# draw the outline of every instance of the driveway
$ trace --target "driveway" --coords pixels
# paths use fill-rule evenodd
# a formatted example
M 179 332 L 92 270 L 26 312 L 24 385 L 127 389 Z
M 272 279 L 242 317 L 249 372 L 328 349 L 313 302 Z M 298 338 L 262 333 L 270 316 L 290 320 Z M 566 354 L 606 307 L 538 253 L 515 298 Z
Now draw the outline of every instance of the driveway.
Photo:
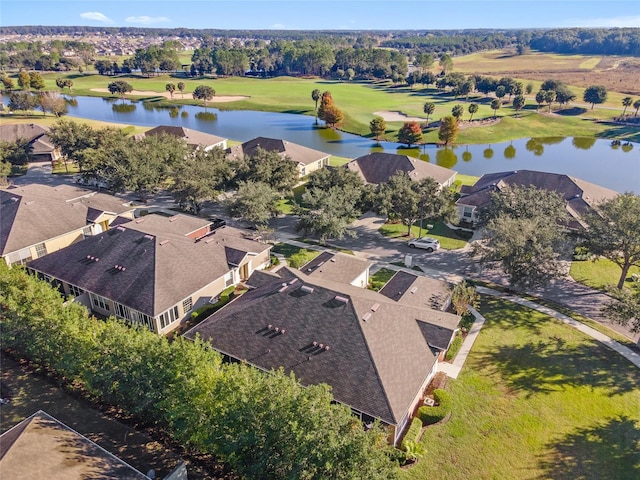
M 66 184 L 75 184 L 75 175 L 53 175 L 52 172 L 51 162 L 47 161 L 42 162 L 30 162 L 26 174 L 21 176 L 13 177 L 9 179 L 11 184 L 17 186 L 34 183 L 55 186 Z

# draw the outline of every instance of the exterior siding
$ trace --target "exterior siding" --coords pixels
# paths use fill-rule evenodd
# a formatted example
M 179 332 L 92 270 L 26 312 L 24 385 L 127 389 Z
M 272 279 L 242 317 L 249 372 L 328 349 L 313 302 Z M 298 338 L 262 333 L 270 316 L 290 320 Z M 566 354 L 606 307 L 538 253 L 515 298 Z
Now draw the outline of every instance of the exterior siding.
M 351 285 L 361 288 L 367 288 L 369 281 L 369 269 L 367 268 L 366 270 L 355 279 L 351 282 Z

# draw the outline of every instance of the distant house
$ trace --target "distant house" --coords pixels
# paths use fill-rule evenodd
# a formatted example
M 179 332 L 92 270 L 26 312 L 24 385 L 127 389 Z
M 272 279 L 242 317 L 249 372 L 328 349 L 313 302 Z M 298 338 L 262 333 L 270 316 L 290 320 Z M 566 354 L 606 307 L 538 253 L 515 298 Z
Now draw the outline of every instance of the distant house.
M 366 184 L 371 184 L 378 185 L 388 182 L 391 177 L 399 172 L 406 172 L 412 180 L 418 181 L 428 177 L 434 178 L 442 187 L 447 187 L 452 185 L 455 179 L 456 172 L 452 170 L 405 155 L 400 155 L 380 152 L 376 152 L 359 157 L 351 161 L 345 165 L 346 168 L 357 173 Z
M 568 228 L 579 229 L 585 226 L 583 216 L 593 208 L 599 201 L 616 197 L 618 192 L 567 175 L 527 170 L 518 170 L 516 171 L 502 172 L 483 175 L 473 186 L 463 186 L 461 190 L 461 197 L 457 200 L 456 204 L 460 221 L 473 225 L 478 222 L 481 210 L 490 206 L 491 202 L 490 192 L 498 192 L 511 186 L 532 186 L 542 189 L 556 192 L 565 200 L 567 211 L 570 217 Z
M 59 250 L 87 237 L 107 230 L 117 216 L 132 218 L 134 209 L 130 203 L 113 196 L 65 185 L 55 187 L 37 184 L 31 184 L 0 190 L 0 255 L 9 266 L 24 264 L 29 261 Z
M 277 152 L 282 158 L 286 158 L 296 163 L 300 178 L 308 175 L 314 171 L 329 165 L 330 161 L 330 154 L 316 150 L 284 140 L 262 137 L 257 137 L 242 144 L 229 148 L 227 151 L 229 158 L 242 158 L 245 156 L 251 157 L 255 154 L 258 148 L 271 152 Z
M 293 372 L 302 385 L 326 383 L 331 386 L 335 400 L 349 406 L 366 424 L 378 419 L 390 427 L 394 444 L 398 441 L 424 391 L 436 372 L 440 350 L 431 348 L 430 343 L 441 345 L 447 343 L 438 328 L 454 332 L 459 321 L 458 316 L 440 311 L 396 302 L 377 292 L 308 275 L 285 266 L 276 273 L 255 272 L 247 283 L 250 290 L 186 333 L 186 338 L 194 338 L 197 334 L 230 359 L 240 360 L 266 371 L 283 367 L 286 372 Z M 435 331 L 439 338 L 431 338 Z
M 42 410 L 41 409 L 0 435 L 0 468 L 3 478 L 12 479 L 29 479 L 45 477 L 56 479 L 97 479 L 152 480 L 149 476 L 144 474 L 124 461 Z M 180 464 L 165 480 L 185 479 L 187 474 L 184 464 Z
M 216 147 L 223 149 L 227 149 L 227 139 L 203 132 L 183 127 L 175 126 L 158 126 L 144 133 L 143 135 L 148 136 L 166 134 L 183 139 L 192 149 L 201 148 L 206 151 Z
M 49 128 L 34 124 L 5 124 L 0 126 L 0 141 L 12 143 L 19 141 L 19 140 L 28 142 L 32 147 L 32 159 L 35 161 L 49 161 L 53 162 L 61 158 L 61 153 L 52 142 L 49 136 Z
M 325 251 L 315 258 L 306 264 L 300 267 L 300 271 L 313 278 L 323 279 L 351 285 L 362 288 L 367 288 L 369 281 L 369 273 L 371 262 L 357 258 L 355 256 L 342 253 L 337 253 Z
M 269 265 L 271 247 L 246 238 L 246 232 L 228 227 L 213 229 L 211 221 L 180 214 L 169 217 L 156 214 L 150 214 L 132 221 L 123 221 L 110 230 L 28 263 L 28 271 L 52 282 L 66 295 L 87 306 L 100 315 L 114 315 L 134 323 L 142 324 L 158 334 L 164 334 L 178 327 L 181 322 L 189 317 L 192 310 L 216 301 L 225 289 L 249 278 L 253 271 Z

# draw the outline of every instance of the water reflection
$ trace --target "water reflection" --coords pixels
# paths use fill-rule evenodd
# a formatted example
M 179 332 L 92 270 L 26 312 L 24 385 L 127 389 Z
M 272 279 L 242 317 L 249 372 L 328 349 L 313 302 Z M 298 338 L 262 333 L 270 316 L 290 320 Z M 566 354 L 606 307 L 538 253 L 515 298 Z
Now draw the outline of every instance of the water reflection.
M 436 157 L 436 161 L 437 165 L 447 168 L 451 168 L 457 164 L 458 158 L 456 154 L 454 153 L 453 149 L 446 148 L 442 148 L 437 150 Z
M 468 145 L 464 153 L 463 151 L 462 158 L 464 162 L 470 162 L 472 159 L 472 154 L 468 149 Z
M 137 108 L 135 104 L 127 103 L 120 103 L 116 104 L 112 104 L 112 111 L 116 113 L 125 114 L 129 114 L 135 112 L 136 108 Z
M 536 137 L 539 143 L 540 143 L 544 145 L 554 145 L 562 143 L 565 139 L 567 137 L 557 136 L 549 136 L 545 137 Z
M 516 156 L 516 148 L 511 144 L 505 148 L 504 152 L 504 156 L 505 158 L 510 160 L 515 158 Z
M 525 145 L 526 150 L 532 152 L 534 155 L 539 156 L 543 155 L 544 151 L 544 146 L 540 141 L 540 139 L 534 138 L 530 138 Z
M 493 158 L 494 154 L 494 150 L 490 147 L 487 148 L 483 150 L 483 156 L 485 159 L 489 159 Z
M 187 118 L 189 114 L 186 110 L 183 110 L 181 113 L 181 117 L 183 118 Z
M 572 140 L 572 144 L 575 148 L 583 150 L 589 150 L 595 145 L 596 139 L 595 137 L 574 137 Z
M 612 140 L 610 146 L 611 144 L 611 148 L 615 150 L 619 149 L 621 145 L 621 141 L 619 140 Z
M 200 112 L 196 113 L 195 117 L 197 120 L 209 122 L 216 121 L 217 119 L 217 114 L 212 112 L 204 111 L 206 112 Z
M 621 148 L 623 152 L 627 153 L 633 150 L 634 146 L 631 142 L 627 142 L 623 144 Z

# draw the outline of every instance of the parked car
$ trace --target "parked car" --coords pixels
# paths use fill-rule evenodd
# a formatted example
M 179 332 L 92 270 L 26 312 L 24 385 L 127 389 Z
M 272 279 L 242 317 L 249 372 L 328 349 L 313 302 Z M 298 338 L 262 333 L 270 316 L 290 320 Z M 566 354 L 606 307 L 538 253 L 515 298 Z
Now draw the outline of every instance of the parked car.
M 440 244 L 438 240 L 431 237 L 424 237 L 416 239 L 408 241 L 408 246 L 411 248 L 419 248 L 424 249 L 428 252 L 432 252 L 437 250 L 440 248 Z

